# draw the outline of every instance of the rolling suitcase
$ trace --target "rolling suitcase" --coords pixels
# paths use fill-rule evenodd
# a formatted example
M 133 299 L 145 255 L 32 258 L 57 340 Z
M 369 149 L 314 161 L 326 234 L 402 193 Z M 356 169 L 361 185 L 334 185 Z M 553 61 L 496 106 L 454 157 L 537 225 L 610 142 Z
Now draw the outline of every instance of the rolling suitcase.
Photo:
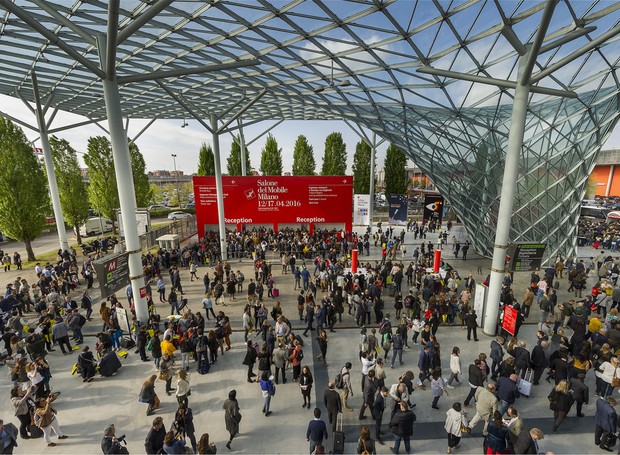
M 389 297 L 394 297 L 395 295 L 396 290 L 396 286 L 394 284 L 390 284 L 388 287 L 388 293 Z
M 518 387 L 519 392 L 526 397 L 530 397 L 532 386 L 533 370 L 528 369 L 524 375 L 524 377 L 519 380 Z
M 277 288 L 273 288 L 272 290 L 272 294 L 274 298 L 278 298 L 279 296 L 279 289 Z
M 337 421 L 336 430 L 333 436 L 334 440 L 332 454 L 344 454 L 345 448 L 345 435 L 343 431 L 343 425 L 342 421 L 343 415 L 342 413 L 338 413 L 336 419 L 337 417 Z

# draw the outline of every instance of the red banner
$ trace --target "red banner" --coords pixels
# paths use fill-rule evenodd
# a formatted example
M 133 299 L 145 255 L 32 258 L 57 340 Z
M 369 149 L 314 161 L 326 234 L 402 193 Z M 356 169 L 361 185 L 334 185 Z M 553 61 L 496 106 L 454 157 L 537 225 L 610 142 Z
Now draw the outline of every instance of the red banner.
M 312 230 L 315 224 L 328 223 L 343 223 L 346 230 L 351 232 L 352 226 L 353 180 L 352 176 L 250 176 L 244 177 L 236 176 L 222 176 L 224 203 L 225 224 L 234 224 L 238 230 L 242 225 L 263 224 L 271 225 L 277 230 L 279 224 L 307 224 Z M 218 225 L 218 216 L 215 177 L 203 177 L 193 176 L 197 220 L 199 236 L 204 236 L 204 225 Z
M 517 320 L 518 311 L 512 307 L 507 305 L 504 308 L 504 312 L 502 324 L 502 328 L 512 335 L 514 336 Z

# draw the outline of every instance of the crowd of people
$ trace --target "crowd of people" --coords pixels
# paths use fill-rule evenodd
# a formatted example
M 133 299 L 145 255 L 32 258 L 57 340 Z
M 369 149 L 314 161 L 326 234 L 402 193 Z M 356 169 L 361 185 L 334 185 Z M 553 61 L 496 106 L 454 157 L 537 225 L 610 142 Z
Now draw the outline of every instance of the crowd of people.
M 427 392 L 430 409 L 445 409 L 446 452 L 458 450 L 460 439 L 483 421 L 481 446 L 486 453 L 537 453 L 537 443 L 545 436 L 541 429 L 530 426 L 518 410 L 519 397 L 530 393 L 526 387 L 544 387 L 543 377 L 549 384 L 548 398 L 554 421 L 548 431 L 557 433 L 573 406 L 578 416 L 583 416 L 583 406 L 590 402 L 587 374 L 596 376 L 596 444 L 609 450 L 617 419 L 611 394 L 619 384 L 615 352 L 620 346 L 620 329 L 616 307 L 620 302 L 613 275 L 616 259 L 604 254 L 586 261 L 559 258 L 542 273 L 534 273 L 520 303 L 509 272 L 504 279 L 499 314 L 509 305 L 519 312 L 514 336 L 498 327 L 498 337 L 465 368 L 460 357 L 464 346 L 448 346 L 449 359 L 442 359 L 440 339 L 445 327 L 463 327 L 463 344 L 478 342 L 478 317 L 472 305 L 476 282 L 472 275 L 465 277 L 445 261 L 439 273 L 431 273 L 434 245 L 422 243 L 406 255 L 405 234 L 389 230 L 357 236 L 346 233 L 287 231 L 280 235 L 238 234 L 228 242 L 253 245 L 253 268 L 247 279 L 239 268 L 206 253 L 217 243 L 206 238 L 181 250 L 144 255 L 143 264 L 150 316 L 148 324 L 140 326 L 134 316 L 130 322 L 132 338 L 143 362 L 153 361 L 156 370 L 144 382 L 137 399 L 146 405 L 146 415 L 157 413 L 161 402 L 155 390 L 156 381 L 164 382 L 166 395 L 174 396 L 178 406 L 168 432 L 160 415 L 155 418 L 146 440 L 149 453 L 181 453 L 188 448 L 197 453 L 215 453 L 207 432 L 197 442 L 190 403 L 191 387 L 188 372 L 193 366 L 199 374 L 206 374 L 232 346 L 233 324 L 223 308 L 234 304 L 235 320 L 240 319 L 246 347 L 237 362 L 247 368 L 247 382 L 258 384 L 263 416 L 272 416 L 276 386 L 298 387 L 303 408 L 315 408 L 306 433 L 310 453 L 320 453 L 330 433 L 337 442 L 339 415 L 350 412 L 354 386 L 357 382 L 363 400 L 357 418 L 364 420 L 368 411 L 375 425 L 361 425 L 357 453 L 372 453 L 385 442 L 384 422 L 393 436 L 392 452 L 410 451 L 418 402 Z M 88 258 L 80 266 L 74 254 L 61 254 L 57 264 L 36 268 L 37 280 L 35 286 L 20 278 L 9 285 L 0 306 L 9 308 L 10 317 L 2 324 L 6 353 L 3 360 L 11 368 L 12 396 L 21 438 L 37 437 L 38 429 L 52 448 L 51 432 L 64 440 L 52 403 L 58 396 L 52 392 L 50 355 L 57 347 L 68 356 L 84 341 L 81 328 L 92 319 L 93 305 L 88 289 L 79 289 L 93 265 Z M 121 365 L 118 357 L 125 349 L 117 315 L 124 305 L 115 295 L 100 304 L 101 330 L 92 351 L 85 345 L 76 357 L 76 369 L 86 383 L 98 375 L 116 374 Z M 338 329 L 354 325 L 360 332 L 357 350 L 343 366 L 334 368 L 322 396 L 329 426 L 323 423 L 321 410 L 313 399 L 319 395 L 309 357 L 315 352 L 314 365 L 328 366 L 330 339 Z M 241 416 L 234 389 L 223 405 L 229 450 L 239 431 Z M 202 277 L 205 293 L 198 310 L 187 307 L 182 281 L 200 281 L 196 266 L 209 263 Z M 378 234 L 381 260 L 360 260 L 358 272 L 351 272 L 350 249 L 361 248 Z M 598 281 L 588 296 L 561 302 L 557 293 L 565 279 L 571 291 L 581 288 L 579 277 Z M 103 453 L 122 453 L 123 443 L 110 426 L 104 430 Z M 540 326 L 535 341 L 518 337 L 519 327 L 529 320 Z M 450 400 L 452 390 L 466 380 L 470 389 L 464 401 Z M 291 285 L 288 305 L 282 302 L 278 287 Z M 261 251 L 276 247 L 280 259 L 271 262 Z M 155 307 L 169 304 L 171 317 L 162 319 Z M 130 286 L 125 291 L 130 318 L 134 303 Z M 406 370 L 396 380 L 386 382 L 392 368 Z M 50 421 L 34 417 L 46 413 L 55 416 Z M 357 367 L 361 373 L 361 381 L 351 379 Z M 2 435 L 10 439 L 11 427 L 7 425 Z M 441 236 L 444 250 L 450 236 Z M 407 351 L 417 359 L 416 370 Z M 75 288 L 61 283 L 75 281 Z M 33 316 L 36 323 L 25 324 Z

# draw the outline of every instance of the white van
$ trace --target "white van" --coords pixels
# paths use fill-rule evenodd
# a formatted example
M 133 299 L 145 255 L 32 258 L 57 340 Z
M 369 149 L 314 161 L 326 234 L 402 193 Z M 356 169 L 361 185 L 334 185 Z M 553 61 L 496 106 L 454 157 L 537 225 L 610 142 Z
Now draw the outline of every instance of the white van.
M 113 224 L 112 220 L 106 218 L 92 217 L 82 226 L 80 228 L 80 235 L 85 237 L 95 235 L 101 234 L 107 232 L 111 232 L 113 229 Z M 103 225 L 103 232 L 100 230 Z

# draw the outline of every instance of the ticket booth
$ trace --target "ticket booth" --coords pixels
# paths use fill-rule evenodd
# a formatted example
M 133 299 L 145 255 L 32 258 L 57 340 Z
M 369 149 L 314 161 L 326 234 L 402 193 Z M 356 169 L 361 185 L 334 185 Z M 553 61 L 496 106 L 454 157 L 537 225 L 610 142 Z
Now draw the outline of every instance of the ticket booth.
M 160 249 L 164 249 L 168 251 L 175 249 L 179 250 L 180 246 L 181 236 L 178 234 L 167 234 L 157 238 L 156 241 L 158 242 Z

